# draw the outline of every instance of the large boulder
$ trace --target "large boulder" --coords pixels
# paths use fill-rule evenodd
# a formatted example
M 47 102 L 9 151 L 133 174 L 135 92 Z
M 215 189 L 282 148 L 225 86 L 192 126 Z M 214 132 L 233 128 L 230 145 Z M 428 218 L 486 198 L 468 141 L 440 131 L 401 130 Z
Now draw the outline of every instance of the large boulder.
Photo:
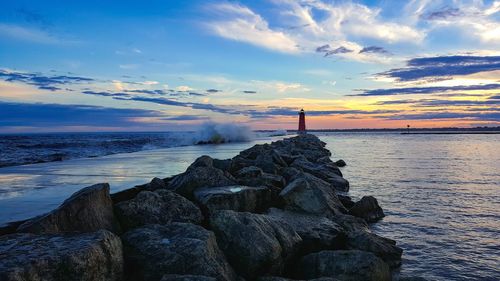
M 78 234 L 74 233 L 36 235 L 28 233 L 20 233 L 0 236 L 0 281 L 34 281 L 38 280 L 55 281 L 73 280 L 77 281 L 110 280 L 122 280 L 123 274 L 123 261 L 122 244 L 119 237 L 106 230 L 102 230 L 95 232 Z
M 152 191 L 159 189 L 165 189 L 166 187 L 166 183 L 161 179 L 156 177 L 151 180 L 151 182 L 144 184 L 135 186 L 131 188 L 127 189 L 111 194 L 111 198 L 112 198 L 114 204 L 124 201 L 132 199 L 137 196 L 138 193 L 145 190 Z
M 298 169 L 302 171 L 313 175 L 329 183 L 333 187 L 337 190 L 345 192 L 349 191 L 349 182 L 343 178 L 339 168 L 335 164 L 331 163 L 322 164 L 314 163 L 310 161 L 304 156 L 297 158 L 290 166 Z
M 176 192 L 190 199 L 193 199 L 193 191 L 199 188 L 224 186 L 235 185 L 236 181 L 229 172 L 217 168 L 213 166 L 213 159 L 207 156 L 202 156 L 195 161 L 185 172 L 174 177 L 170 180 L 167 188 Z
M 307 255 L 303 257 L 299 264 L 299 274 L 302 278 L 307 279 L 323 277 L 332 277 L 344 281 L 356 281 L 360 280 L 373 281 L 387 281 L 391 280 L 391 275 L 389 266 L 380 259 L 371 253 L 355 250 L 341 250 L 339 251 L 323 251 Z
M 19 226 L 17 232 L 43 233 L 76 232 L 92 232 L 101 229 L 106 229 L 115 232 L 119 232 L 119 227 L 115 219 L 113 211 L 113 204 L 109 192 L 110 187 L 108 183 L 103 183 L 86 187 L 75 193 L 61 204 L 58 208 L 48 213 L 27 221 Z
M 300 249 L 301 239 L 299 235 L 288 225 L 284 223 L 270 220 L 267 216 L 243 212 L 237 212 L 225 210 L 214 212 L 210 218 L 210 225 L 216 235 L 220 247 L 226 255 L 229 261 L 235 270 L 244 277 L 248 279 L 254 279 L 259 276 L 267 274 L 280 274 L 289 263 L 294 260 Z
M 200 226 L 186 223 L 172 223 L 167 225 L 160 225 L 154 224 L 131 230 L 123 235 L 122 238 L 124 244 L 125 268 L 125 272 L 129 280 L 159 280 L 165 275 L 171 274 L 186 275 L 199 275 L 216 278 L 218 280 L 235 280 L 237 277 L 225 258 L 223 253 L 219 250 L 214 233 L 205 229 Z
M 360 250 L 373 253 L 386 262 L 389 266 L 393 267 L 397 267 L 401 265 L 401 258 L 403 251 L 400 247 L 396 246 L 396 242 L 391 239 L 379 236 L 373 233 L 365 231 L 355 231 L 347 234 L 347 244 L 348 248 Z
M 328 183 L 312 175 L 304 173 L 302 175 L 298 176 L 281 191 L 279 195 L 285 203 L 285 209 L 289 210 L 330 217 L 347 212 L 347 211 L 338 198 L 333 190 Z
M 368 222 L 375 222 L 379 220 L 385 216 L 385 215 L 382 209 L 378 204 L 377 199 L 372 196 L 365 196 L 357 202 L 350 208 L 349 212 L 350 214 L 364 219 Z
M 228 210 L 254 212 L 261 212 L 268 208 L 272 202 L 272 191 L 267 187 L 253 187 L 236 185 L 234 186 L 229 186 L 197 189 L 194 193 L 195 200 L 202 206 L 211 213 L 217 210 Z
M 189 200 L 176 193 L 169 190 L 160 189 L 156 191 L 142 191 L 133 199 L 121 202 L 115 205 L 115 213 L 122 227 L 126 230 L 148 224 L 167 224 L 171 222 L 186 222 L 198 224 L 202 222 L 203 217 L 199 208 Z
M 254 165 L 262 169 L 264 172 L 272 174 L 277 174 L 280 169 L 289 165 L 281 158 L 280 154 L 273 150 L 271 150 L 261 154 L 255 159 L 255 163 Z
M 281 209 L 271 208 L 266 214 L 271 221 L 283 222 L 291 226 L 293 230 L 299 234 L 303 241 L 302 253 L 303 252 L 307 253 L 328 250 L 342 249 L 346 247 L 346 235 L 344 229 L 336 223 L 324 217 L 317 216 L 280 210 Z

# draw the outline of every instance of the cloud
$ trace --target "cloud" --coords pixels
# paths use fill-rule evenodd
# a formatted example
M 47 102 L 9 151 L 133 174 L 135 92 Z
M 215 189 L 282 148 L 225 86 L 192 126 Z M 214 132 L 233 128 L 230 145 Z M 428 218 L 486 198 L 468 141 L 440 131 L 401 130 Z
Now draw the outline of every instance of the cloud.
M 459 91 L 482 90 L 489 90 L 500 89 L 500 84 L 486 84 L 482 85 L 475 85 L 453 86 L 444 86 L 422 87 L 417 87 L 395 88 L 380 89 L 368 90 L 363 90 L 363 93 L 348 95 L 349 96 L 386 96 L 395 95 L 418 94 L 431 94 L 444 92 L 451 91 Z
M 500 105 L 500 100 L 497 100 L 489 98 L 485 100 L 452 100 L 430 99 L 419 99 L 415 100 L 411 99 L 397 100 L 379 101 L 374 104 L 379 105 L 386 105 L 405 104 L 409 104 L 414 107 L 436 107 L 440 108 L 450 106 L 483 106 L 496 105 Z
M 57 86 L 64 85 L 86 83 L 90 83 L 96 80 L 90 78 L 84 77 L 75 76 L 59 75 L 48 76 L 37 73 L 23 72 L 4 70 L 0 69 L 0 78 L 8 82 L 18 82 L 33 85 L 43 90 L 56 91 L 62 89 Z
M 392 115 L 381 117 L 382 119 L 395 120 L 425 120 L 448 119 L 469 119 L 485 121 L 500 121 L 500 113 L 495 112 L 489 113 L 472 113 L 464 112 L 466 113 L 458 112 L 423 112 L 425 113 L 405 114 Z
M 296 42 L 283 32 L 274 30 L 270 28 L 266 20 L 248 8 L 244 6 L 236 4 L 225 3 L 223 4 L 216 4 L 211 6 L 212 10 L 222 15 L 223 19 L 207 23 L 208 28 L 217 35 L 232 40 L 239 41 L 281 52 L 290 53 L 297 53 L 299 50 Z
M 424 19 L 429 20 L 437 20 L 450 19 L 448 18 L 463 16 L 463 14 L 460 10 L 459 8 L 455 8 L 451 7 L 448 6 L 434 11 L 427 14 L 423 16 Z
M 321 46 L 317 48 L 316 47 L 316 52 L 320 53 L 324 53 L 324 57 L 327 57 L 336 54 L 341 54 L 350 53 L 354 51 L 343 46 L 340 46 L 334 49 L 331 48 L 329 44 Z
M 368 53 L 385 54 L 389 54 L 389 52 L 382 47 L 374 46 L 368 46 L 370 47 L 365 47 L 361 50 L 359 51 L 360 55 L 362 53 Z
M 258 91 L 248 90 L 244 90 L 241 92 L 248 94 L 256 94 L 257 92 Z
M 57 104 L 33 103 L 13 103 L 0 101 L 0 127 L 14 127 L 18 126 L 27 127 L 49 127 L 72 126 L 118 127 L 125 127 L 139 124 L 143 125 L 145 124 L 135 121 L 136 118 L 149 117 L 161 117 L 164 115 L 157 111 L 138 109 L 132 109 L 114 108 L 73 104 L 69 105 Z
M 71 41 L 62 39 L 55 36 L 51 34 L 46 31 L 34 28 L 30 28 L 18 25 L 10 24 L 0 23 L 0 37 L 7 37 L 13 39 L 25 41 L 42 44 L 51 44 L 72 43 Z
M 207 89 L 206 92 L 211 93 L 223 92 L 221 91 L 223 90 L 214 89 Z
M 380 73 L 377 75 L 388 77 L 395 78 L 399 81 L 409 81 L 432 77 L 445 77 L 457 75 L 467 75 L 482 72 L 500 70 L 500 56 L 468 56 L 456 55 L 454 56 L 443 56 L 416 58 L 407 61 L 407 67 L 392 69 L 388 71 Z
M 190 115 L 177 115 L 179 116 L 174 116 L 161 118 L 162 120 L 175 121 L 187 121 L 204 120 L 208 120 L 209 118 L 208 116 Z
M 181 86 L 176 87 L 177 92 L 178 91 L 185 92 L 195 90 L 193 89 L 192 88 L 188 86 L 183 85 Z
M 360 56 L 354 53 L 362 49 L 355 41 L 364 41 L 368 39 L 374 39 L 391 44 L 403 42 L 407 43 L 418 44 L 426 37 L 425 31 L 400 23 L 387 21 L 380 16 L 380 9 L 369 7 L 358 3 L 346 2 L 306 1 L 275 0 L 271 2 L 276 5 L 276 9 L 269 9 L 266 14 L 271 14 L 273 27 L 261 15 L 245 6 L 238 4 L 229 3 L 210 5 L 209 9 L 216 18 L 206 23 L 212 33 L 224 38 L 243 42 L 276 51 L 287 53 L 319 52 L 327 56 L 342 54 L 353 53 L 345 58 L 367 61 L 368 56 Z M 280 11 L 274 15 L 271 11 Z M 339 46 L 332 49 L 332 45 Z
M 124 93 L 120 93 L 102 92 L 104 91 L 99 92 L 88 90 L 82 91 L 83 94 L 92 95 L 100 96 L 113 97 L 128 97 L 131 95 Z

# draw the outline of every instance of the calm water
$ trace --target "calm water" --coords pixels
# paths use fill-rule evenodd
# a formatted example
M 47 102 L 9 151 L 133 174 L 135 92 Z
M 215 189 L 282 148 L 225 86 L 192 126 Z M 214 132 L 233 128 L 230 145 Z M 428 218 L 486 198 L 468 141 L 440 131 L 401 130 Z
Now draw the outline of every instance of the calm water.
M 432 280 L 500 280 L 500 135 L 402 135 L 394 133 L 325 133 L 319 135 L 333 153 L 333 160 L 343 158 L 348 164 L 343 170 L 345 176 L 351 183 L 350 195 L 356 198 L 366 195 L 373 195 L 377 197 L 387 216 L 372 227 L 378 234 L 395 239 L 404 250 L 401 272 L 406 275 L 419 275 Z M 0 168 L 0 224 L 11 220 L 27 218 L 52 209 L 79 188 L 98 182 L 109 182 L 115 191 L 145 182 L 155 176 L 164 177 L 181 172 L 199 155 L 206 154 L 219 158 L 229 158 L 251 145 L 271 140 L 263 139 L 250 143 L 239 143 L 216 146 L 193 146 L 135 152 L 88 159 L 76 159 L 68 161 Z
M 358 134 L 321 135 L 321 139 L 328 143 L 328 147 L 334 154 L 333 158 L 343 158 L 349 165 L 342 171 L 351 184 L 351 195 L 359 197 L 370 193 L 377 197 L 387 216 L 380 222 L 372 226 L 376 233 L 395 239 L 404 250 L 402 273 L 419 275 L 432 280 L 500 280 L 500 135 L 408 135 L 386 134 Z

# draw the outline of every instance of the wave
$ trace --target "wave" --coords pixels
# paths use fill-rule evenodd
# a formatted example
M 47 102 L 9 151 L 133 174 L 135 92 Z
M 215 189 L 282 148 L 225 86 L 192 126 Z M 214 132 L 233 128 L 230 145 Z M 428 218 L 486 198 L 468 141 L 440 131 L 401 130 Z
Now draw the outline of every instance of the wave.
M 220 123 L 208 122 L 204 123 L 196 133 L 195 138 L 195 144 L 216 144 L 234 142 L 247 142 L 251 141 L 255 139 L 255 134 L 249 126 L 244 125 L 240 124 L 228 123 Z

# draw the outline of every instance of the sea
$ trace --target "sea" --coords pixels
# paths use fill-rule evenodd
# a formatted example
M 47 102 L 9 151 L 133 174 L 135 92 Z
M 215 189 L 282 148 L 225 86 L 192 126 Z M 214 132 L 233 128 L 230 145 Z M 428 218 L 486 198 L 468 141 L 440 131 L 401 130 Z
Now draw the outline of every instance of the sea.
M 366 195 L 376 196 L 387 217 L 370 226 L 375 233 L 396 240 L 403 249 L 403 265 L 394 276 L 421 276 L 429 280 L 500 280 L 500 135 L 462 134 L 401 134 L 397 132 L 324 132 L 316 133 L 332 153 L 332 160 L 343 159 L 348 163 L 342 170 L 344 177 L 350 181 L 351 189 L 347 194 L 356 200 Z M 262 134 L 246 135 L 231 143 L 215 145 L 192 145 L 200 140 L 193 132 L 171 133 L 121 133 L 4 135 L 0 136 L 0 185 L 0 225 L 12 221 L 25 219 L 51 210 L 80 188 L 99 182 L 110 182 L 112 192 L 150 181 L 153 177 L 167 177 L 184 171 L 190 163 L 202 154 L 222 159 L 233 157 L 242 150 L 255 144 L 278 140 L 285 137 L 281 134 Z

